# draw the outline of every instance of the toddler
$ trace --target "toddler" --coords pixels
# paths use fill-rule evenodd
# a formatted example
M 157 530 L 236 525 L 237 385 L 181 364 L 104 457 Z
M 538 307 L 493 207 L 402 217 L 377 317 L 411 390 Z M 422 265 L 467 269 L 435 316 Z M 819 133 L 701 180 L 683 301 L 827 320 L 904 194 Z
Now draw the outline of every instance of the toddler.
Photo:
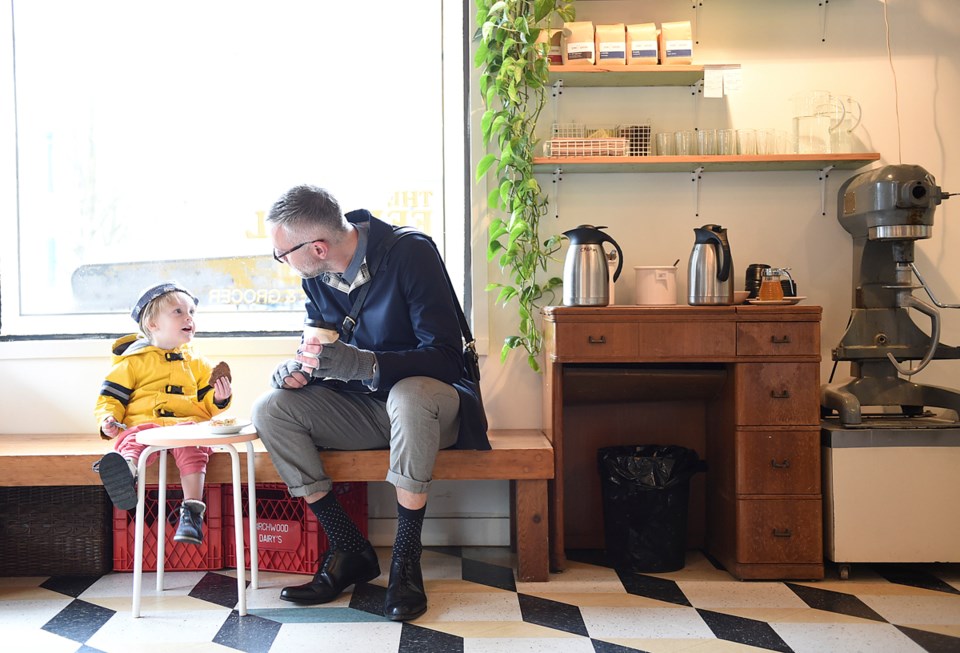
M 170 281 L 149 288 L 142 293 L 130 315 L 139 325 L 141 333 L 129 335 L 114 341 L 112 366 L 101 387 L 95 411 L 101 435 L 105 439 L 116 439 L 112 452 L 105 455 L 95 466 L 114 505 L 124 511 L 137 506 L 136 478 L 139 456 L 146 447 L 136 441 L 136 432 L 153 427 L 207 421 L 230 406 L 232 391 L 229 375 L 211 379 L 213 367 L 204 359 L 196 355 L 190 345 L 196 331 L 194 315 L 198 299 L 178 283 Z M 203 542 L 202 521 L 206 506 L 202 500 L 204 480 L 210 448 L 190 446 L 170 450 L 180 471 L 184 499 L 180 509 L 180 518 L 174 540 L 199 545 Z

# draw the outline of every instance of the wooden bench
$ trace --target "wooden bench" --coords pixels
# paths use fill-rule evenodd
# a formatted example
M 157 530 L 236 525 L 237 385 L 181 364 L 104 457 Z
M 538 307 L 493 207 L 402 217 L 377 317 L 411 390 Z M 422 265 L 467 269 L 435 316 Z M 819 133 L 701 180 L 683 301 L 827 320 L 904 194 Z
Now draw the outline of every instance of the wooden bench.
M 547 481 L 554 478 L 554 457 L 552 445 L 540 430 L 493 430 L 489 434 L 492 451 L 444 450 L 439 452 L 434 471 L 434 480 L 510 480 L 512 485 L 511 516 L 518 562 L 518 579 L 522 581 L 546 581 L 549 573 L 549 550 Z M 100 485 L 100 478 L 92 469 L 92 464 L 109 450 L 109 443 L 92 434 L 0 434 L 0 486 L 55 486 Z M 325 451 L 320 453 L 327 472 L 334 481 L 384 481 L 388 466 L 388 450 L 368 451 Z M 260 440 L 254 443 L 256 478 L 261 483 L 281 483 L 280 479 Z M 208 483 L 230 483 L 230 459 L 226 453 L 218 452 L 211 457 L 206 478 Z M 171 464 L 168 473 L 170 483 L 179 483 L 176 466 Z M 156 482 L 156 464 L 148 472 L 148 482 Z M 246 453 L 241 453 L 241 466 L 246 465 Z

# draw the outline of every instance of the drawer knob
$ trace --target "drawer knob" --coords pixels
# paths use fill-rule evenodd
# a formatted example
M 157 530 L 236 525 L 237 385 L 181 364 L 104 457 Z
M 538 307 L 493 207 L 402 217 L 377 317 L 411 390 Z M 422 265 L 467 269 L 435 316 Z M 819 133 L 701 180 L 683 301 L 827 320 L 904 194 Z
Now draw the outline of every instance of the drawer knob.
M 789 528 L 781 529 L 773 528 L 773 537 L 788 538 L 792 536 L 791 530 Z
M 776 469 L 786 469 L 790 467 L 789 459 L 784 459 L 783 461 L 778 463 L 775 459 L 771 459 L 771 466 Z
M 771 343 L 776 344 L 790 344 L 791 340 L 789 335 L 778 336 L 774 335 L 771 338 Z
M 771 390 L 770 395 L 773 399 L 786 399 L 790 397 L 790 392 L 786 389 L 780 390 L 782 391 Z
M 605 344 L 606 340 L 604 335 L 599 336 L 598 338 L 589 334 L 588 339 L 589 344 Z

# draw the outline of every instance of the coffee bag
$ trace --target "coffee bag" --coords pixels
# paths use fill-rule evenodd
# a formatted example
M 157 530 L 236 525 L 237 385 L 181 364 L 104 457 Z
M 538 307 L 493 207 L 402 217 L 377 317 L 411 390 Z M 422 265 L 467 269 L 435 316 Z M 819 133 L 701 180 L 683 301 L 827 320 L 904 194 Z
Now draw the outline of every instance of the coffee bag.
M 644 23 L 626 25 L 627 59 L 627 64 L 639 64 L 654 65 L 658 63 L 658 33 L 655 23 Z
M 598 61 L 598 65 L 625 65 L 627 56 L 626 47 L 625 27 L 623 23 L 601 24 L 595 27 L 595 44 Z
M 563 29 L 563 65 L 594 65 L 596 61 L 595 52 L 594 27 L 592 21 L 578 21 L 574 22 L 565 22 Z
M 543 44 L 546 50 L 548 62 L 553 65 L 558 65 L 563 63 L 562 43 L 562 29 L 549 29 L 545 28 L 541 29 L 536 42 L 539 44 Z
M 660 61 L 662 65 L 679 64 L 691 64 L 693 47 L 691 24 L 690 21 L 662 22 L 660 37 Z

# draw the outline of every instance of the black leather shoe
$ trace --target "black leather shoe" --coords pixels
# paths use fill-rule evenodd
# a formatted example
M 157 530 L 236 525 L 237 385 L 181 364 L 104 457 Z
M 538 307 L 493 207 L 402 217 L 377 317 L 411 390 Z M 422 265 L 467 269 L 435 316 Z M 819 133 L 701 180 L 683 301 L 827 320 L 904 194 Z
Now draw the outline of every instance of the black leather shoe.
M 385 600 L 384 615 L 388 618 L 395 621 L 405 621 L 415 619 L 425 613 L 427 609 L 427 602 L 419 559 L 408 559 L 392 558 L 390 576 Z
M 368 545 L 366 549 L 358 554 L 329 549 L 324 557 L 316 574 L 311 582 L 303 585 L 283 588 L 280 595 L 282 600 L 305 604 L 320 604 L 330 602 L 340 595 L 344 589 L 353 584 L 372 581 L 380 575 L 379 563 L 374 549 Z

